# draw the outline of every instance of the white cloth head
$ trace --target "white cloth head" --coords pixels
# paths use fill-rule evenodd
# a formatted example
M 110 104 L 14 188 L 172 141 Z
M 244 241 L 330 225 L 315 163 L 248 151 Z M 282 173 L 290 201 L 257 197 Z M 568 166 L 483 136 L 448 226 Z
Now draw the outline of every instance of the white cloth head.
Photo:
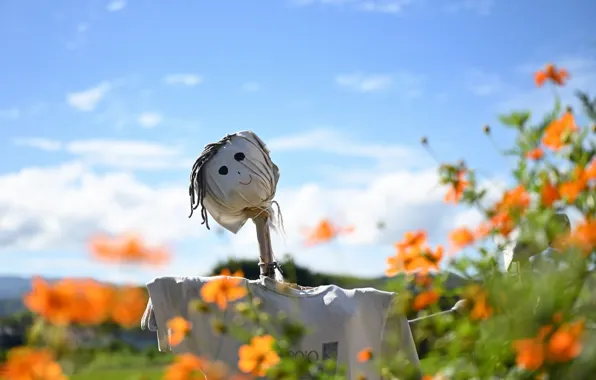
M 205 196 L 203 202 L 204 207 L 217 223 L 227 230 L 235 234 L 242 228 L 249 217 L 244 213 L 246 208 L 259 208 L 273 215 L 272 204 L 279 178 L 279 169 L 271 160 L 268 149 L 264 143 L 257 135 L 250 131 L 241 131 L 232 135 L 205 164 L 202 180 L 205 184 Z

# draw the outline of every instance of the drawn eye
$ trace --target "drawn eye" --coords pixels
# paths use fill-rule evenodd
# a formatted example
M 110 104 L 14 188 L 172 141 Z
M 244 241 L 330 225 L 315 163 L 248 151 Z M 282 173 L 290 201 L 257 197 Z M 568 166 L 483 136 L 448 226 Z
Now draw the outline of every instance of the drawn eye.
M 241 152 L 239 152 L 234 155 L 234 159 L 239 162 L 245 159 L 245 154 Z
M 227 175 L 228 173 L 228 167 L 226 166 L 221 166 L 218 171 L 219 174 L 222 175 Z

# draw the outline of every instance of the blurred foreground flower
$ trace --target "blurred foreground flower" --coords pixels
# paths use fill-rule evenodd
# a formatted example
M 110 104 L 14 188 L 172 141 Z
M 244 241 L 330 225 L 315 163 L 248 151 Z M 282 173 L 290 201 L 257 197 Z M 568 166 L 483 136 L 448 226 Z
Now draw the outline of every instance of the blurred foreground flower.
M 185 319 L 181 317 L 176 317 L 167 321 L 167 327 L 170 332 L 169 337 L 170 341 L 170 345 L 175 346 L 180 344 L 184 339 L 191 328 L 191 323 Z
M 553 332 L 553 325 L 542 326 L 535 337 L 517 340 L 513 344 L 514 349 L 517 353 L 516 362 L 519 367 L 528 370 L 538 370 L 546 360 L 553 363 L 564 363 L 569 361 L 576 357 L 580 354 L 582 349 L 581 338 L 583 333 L 584 327 L 583 321 L 576 322 L 562 325 Z
M 339 227 L 335 225 L 330 221 L 324 218 L 316 227 L 306 233 L 307 236 L 305 244 L 308 246 L 312 246 L 318 244 L 326 243 L 340 235 L 353 232 L 354 228 L 353 226 L 343 227 Z
M 450 186 L 446 194 L 444 199 L 446 203 L 451 203 L 456 204 L 460 201 L 463 196 L 464 192 L 469 185 L 469 181 L 466 180 L 466 170 L 461 168 L 457 168 L 450 166 L 444 166 L 443 169 L 445 169 L 446 177 L 442 181 Z
M 485 290 L 478 285 L 471 285 L 464 290 L 464 298 L 471 309 L 470 314 L 470 318 L 473 320 L 484 320 L 489 318 L 493 313 L 493 309 L 490 305 L 488 301 L 488 296 Z
M 401 272 L 416 273 L 425 274 L 432 270 L 438 270 L 438 266 L 443 256 L 443 247 L 439 245 L 433 251 L 426 241 L 426 233 L 423 231 L 417 231 L 415 232 L 407 232 L 404 237 L 404 240 L 395 244 L 395 247 L 397 251 L 396 255 L 388 258 L 387 261 L 389 267 L 385 272 L 387 276 L 392 277 Z
M 450 248 L 451 252 L 455 252 L 460 250 L 464 248 L 469 245 L 473 244 L 476 238 L 473 232 L 469 228 L 465 227 L 461 227 L 452 231 L 449 236 L 450 244 Z
M 358 352 L 357 358 L 359 362 L 364 363 L 362 362 L 367 362 L 371 360 L 373 356 L 372 348 L 368 347 L 365 348 Z
M 117 289 L 115 293 L 115 297 L 111 314 L 113 321 L 123 327 L 130 328 L 138 325 L 145 310 L 148 300 L 148 296 L 145 290 L 139 287 L 131 286 L 124 286 Z
M 102 261 L 132 264 L 138 264 L 161 265 L 166 264 L 170 259 L 170 254 L 165 248 L 153 248 L 146 246 L 139 237 L 130 235 L 114 238 L 107 237 L 102 235 L 91 238 L 90 249 L 92 256 Z
M 58 325 L 67 325 L 71 323 L 98 324 L 104 321 L 109 315 L 113 294 L 112 289 L 92 280 L 85 280 L 63 279 L 52 285 L 41 278 L 34 278 L 32 282 L 32 291 L 24 296 L 24 303 L 28 309 L 41 316 L 51 323 Z
M 11 349 L 8 353 L 6 363 L 0 366 L 0 378 L 6 380 L 66 380 L 67 378 L 63 373 L 62 369 L 58 363 L 54 361 L 54 356 L 49 350 L 43 349 L 36 349 L 28 347 L 18 347 Z
M 573 114 L 567 110 L 561 118 L 555 120 L 548 125 L 545 131 L 541 142 L 547 147 L 554 151 L 558 151 L 566 145 L 568 144 L 571 134 L 578 131 L 578 129 Z
M 554 245 L 559 249 L 573 248 L 573 247 L 577 248 L 585 254 L 586 256 L 592 253 L 596 247 L 596 219 L 594 220 L 588 220 L 580 223 L 576 227 L 569 235 L 562 236 L 555 241 Z
M 256 336 L 252 338 L 249 344 L 241 346 L 239 350 L 239 358 L 238 367 L 242 372 L 262 377 L 266 375 L 268 371 L 280 361 L 280 359 L 277 353 L 274 349 L 274 338 L 268 334 L 264 336 Z
M 40 278 L 34 278 L 32 282 L 32 291 L 24 296 L 24 303 L 27 308 L 53 324 L 62 326 L 77 323 L 88 325 L 96 325 L 104 322 L 111 317 L 114 321 L 124 327 L 131 327 L 137 325 L 145 310 L 147 299 L 146 293 L 142 288 L 125 286 L 120 288 L 100 283 L 93 280 L 64 279 L 51 284 Z
M 220 310 L 224 310 L 227 308 L 228 302 L 232 302 L 240 299 L 244 297 L 248 294 L 247 288 L 243 283 L 243 271 L 237 271 L 233 274 L 227 269 L 223 269 L 220 275 L 221 277 L 214 278 L 203 285 L 200 291 L 202 300 L 208 303 L 216 303 Z
M 557 85 L 562 86 L 566 83 L 564 82 L 569 79 L 569 74 L 567 70 L 563 68 L 559 69 L 553 64 L 547 64 L 543 70 L 537 71 L 534 77 L 536 85 L 539 87 L 543 86 L 548 79 Z
M 412 307 L 415 311 L 419 311 L 435 303 L 440 299 L 440 295 L 439 291 L 433 289 L 429 289 L 416 295 L 414 299 Z
M 173 364 L 168 367 L 164 375 L 164 380 L 177 380 L 200 379 L 204 379 L 205 375 L 202 368 L 203 362 L 200 358 L 192 354 L 188 353 L 176 356 Z

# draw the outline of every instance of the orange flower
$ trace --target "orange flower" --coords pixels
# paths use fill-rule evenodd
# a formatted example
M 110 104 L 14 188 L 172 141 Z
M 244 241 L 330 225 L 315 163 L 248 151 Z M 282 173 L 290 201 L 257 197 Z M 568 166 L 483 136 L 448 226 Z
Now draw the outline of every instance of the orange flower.
M 567 362 L 581 354 L 582 346 L 580 339 L 584 329 L 584 324 L 582 320 L 574 323 L 563 324 L 558 329 L 553 332 L 553 325 L 548 325 L 541 327 L 535 338 L 522 339 L 514 342 L 514 347 L 517 352 L 517 364 L 522 368 L 533 370 L 539 369 L 546 360 L 552 363 L 562 363 Z M 557 321 L 561 318 L 559 313 L 552 318 Z
M 203 371 L 203 361 L 198 357 L 189 353 L 185 353 L 175 357 L 174 363 L 169 366 L 165 372 L 164 376 L 164 380 L 178 380 L 205 379 L 205 374 Z
M 421 310 L 435 303 L 439 300 L 440 296 L 439 292 L 432 289 L 421 293 L 416 296 L 413 303 L 413 309 L 417 311 Z
M 493 227 L 497 232 L 506 237 L 512 232 L 515 227 L 515 222 L 511 216 L 503 213 L 495 215 L 490 221 L 493 223 Z
M 526 158 L 534 160 L 539 160 L 544 156 L 544 152 L 542 148 L 538 147 L 531 150 L 526 153 Z
M 586 166 L 584 174 L 585 174 L 585 179 L 588 181 L 595 180 L 596 178 L 596 158 L 591 161 L 591 163 Z
M 573 115 L 571 112 L 565 112 L 560 118 L 550 123 L 546 128 L 541 142 L 547 147 L 554 151 L 557 151 L 567 144 L 567 138 L 574 132 L 579 131 Z
M 466 289 L 465 294 L 465 298 L 469 301 L 471 305 L 470 318 L 473 320 L 483 320 L 489 318 L 493 313 L 493 308 L 489 305 L 487 293 L 481 288 L 477 285 L 472 285 Z
M 228 367 L 224 362 L 220 361 L 216 361 L 214 362 L 208 363 L 207 367 L 204 372 L 205 378 L 207 380 L 231 380 L 234 378 L 228 376 Z M 204 378 L 200 378 L 201 380 Z
M 191 329 L 191 323 L 183 318 L 178 316 L 171 319 L 167 321 L 167 327 L 170 331 L 169 340 L 170 338 L 170 345 L 175 346 L 180 344 L 184 339 L 186 335 Z
M 585 184 L 583 181 L 579 181 L 575 180 L 577 181 L 573 181 L 562 183 L 559 187 L 559 191 L 562 196 L 570 203 L 575 202 L 580 194 L 582 193 L 585 188 Z
M 388 258 L 387 261 L 389 267 L 385 272 L 387 276 L 391 277 L 402 271 L 411 272 L 420 272 L 420 274 L 426 274 L 431 270 L 438 270 L 438 265 L 443 256 L 443 250 L 442 246 L 438 246 L 434 251 L 430 248 L 426 242 L 426 233 L 420 230 L 413 232 L 406 232 L 402 241 L 395 243 L 395 247 L 397 251 L 396 255 Z
M 124 236 L 112 239 L 105 236 L 97 236 L 92 239 L 90 245 L 90 250 L 93 256 L 99 260 L 132 264 L 140 264 L 161 265 L 167 263 L 170 258 L 170 254 L 163 248 L 151 248 L 146 246 L 139 237 L 133 236 Z
M 227 269 L 223 269 L 221 273 L 221 277 L 215 278 L 204 284 L 201 289 L 201 296 L 204 301 L 208 303 L 216 303 L 221 310 L 226 310 L 228 302 L 232 302 L 241 299 L 247 295 L 247 290 L 243 283 L 243 275 L 242 271 L 238 271 L 233 274 Z
M 474 237 L 475 235 L 476 239 L 481 239 L 487 237 L 490 233 L 493 227 L 491 221 L 489 220 L 488 222 L 484 222 L 479 225 L 475 230 L 474 233 Z
M 516 362 L 520 368 L 532 371 L 541 367 L 545 359 L 544 344 L 541 339 L 532 338 L 526 339 L 516 340 L 513 344 L 514 349 L 517 353 Z
M 461 227 L 454 230 L 450 233 L 449 238 L 452 252 L 458 251 L 469 245 L 473 244 L 475 240 L 475 237 L 473 233 L 470 229 L 465 227 Z
M 569 79 L 569 74 L 567 70 L 563 68 L 559 69 L 553 64 L 547 64 L 544 69 L 536 72 L 534 77 L 536 85 L 539 87 L 543 86 L 543 85 L 547 79 L 553 82 L 557 85 L 562 86 L 566 83 L 564 82 Z
M 462 197 L 465 190 L 469 183 L 465 178 L 466 172 L 465 170 L 460 170 L 457 174 L 456 178 L 451 185 L 445 197 L 445 202 L 450 203 L 456 204 Z
M 107 318 L 111 304 L 112 294 L 110 288 L 91 280 L 83 280 L 63 279 L 52 285 L 37 277 L 32 280 L 32 291 L 24 296 L 24 303 L 28 309 L 44 318 L 52 324 L 65 325 L 72 323 L 95 324 L 101 323 Z
M 404 233 L 404 239 L 400 242 L 399 242 L 394 245 L 397 250 L 402 250 L 412 248 L 419 248 L 426 244 L 427 235 L 425 231 L 419 230 L 420 231 L 408 232 Z
M 109 318 L 114 298 L 114 291 L 112 286 L 108 285 L 102 284 L 94 280 L 80 280 L 77 286 L 79 291 L 76 322 L 84 324 L 93 325 L 100 324 Z
M 528 193 L 523 185 L 520 185 L 510 190 L 505 192 L 500 202 L 497 203 L 496 208 L 498 211 L 510 213 L 517 209 L 521 210 L 525 210 L 529 206 L 530 202 L 530 197 Z
M 545 361 L 557 363 L 567 362 L 581 354 L 582 346 L 580 339 L 584 328 L 583 320 L 574 323 L 564 324 L 554 331 L 552 325 L 547 325 L 540 328 L 536 337 L 518 340 L 514 342 L 514 348 L 517 352 L 517 363 L 519 367 L 530 370 L 535 370 L 541 367 Z M 553 319 L 558 319 L 556 315 Z
M 358 353 L 357 358 L 359 362 L 363 363 L 371 360 L 373 356 L 372 348 L 368 347 L 363 349 Z
M 429 247 L 427 246 L 420 248 L 413 247 L 405 250 L 401 250 L 394 256 L 389 257 L 387 260 L 388 268 L 385 273 L 387 276 L 392 277 L 403 271 L 410 273 L 416 273 L 424 275 L 433 270 L 438 270 L 438 266 L 443 256 L 443 247 L 439 245 L 434 251 Z
M 29 379 L 42 380 L 66 380 L 67 378 L 63 373 L 62 369 L 59 364 L 55 362 L 53 354 L 49 351 L 44 349 L 36 349 L 29 347 L 18 347 L 10 350 L 8 354 L 6 363 L 1 367 L 0 374 L 0 378 L 7 380 L 25 380 Z
M 556 201 L 560 199 L 560 194 L 558 189 L 549 182 L 546 182 L 542 187 L 540 191 L 541 199 L 542 204 L 547 207 L 551 207 Z
M 596 246 L 596 220 L 587 220 L 577 226 L 568 238 L 562 238 L 564 245 L 572 245 L 577 247 L 583 251 L 589 254 Z
M 512 215 L 516 213 L 523 214 L 529 206 L 530 202 L 530 197 L 523 185 L 520 185 L 515 188 L 505 192 L 501 200 L 493 207 L 492 215 L 489 220 L 488 225 L 483 227 L 484 231 L 494 229 L 502 235 L 507 236 L 514 229 L 515 225 Z
M 582 344 L 580 340 L 584 327 L 583 321 L 579 321 L 574 323 L 561 326 L 551 337 L 548 346 L 548 357 L 550 361 L 557 362 L 566 362 L 578 356 L 582 350 Z
M 148 301 L 147 292 L 140 287 L 126 286 L 121 288 L 116 292 L 115 299 L 115 304 L 112 313 L 112 319 L 121 326 L 128 328 L 138 325 L 143 315 Z
M 576 167 L 573 171 L 572 176 L 573 179 L 563 183 L 559 187 L 559 192 L 569 203 L 573 203 L 583 191 L 587 188 L 588 180 L 586 175 L 584 169 L 580 167 Z
M 274 338 L 268 334 L 264 336 L 256 336 L 252 338 L 250 344 L 242 345 L 239 349 L 239 358 L 238 367 L 242 372 L 251 374 L 254 376 L 264 377 L 270 369 L 279 363 L 280 359 L 277 353 L 274 349 Z
M 349 233 L 354 230 L 354 226 L 344 227 L 344 228 L 335 226 L 328 220 L 324 218 L 317 226 L 307 233 L 306 245 L 310 246 L 327 242 L 333 239 L 342 234 Z

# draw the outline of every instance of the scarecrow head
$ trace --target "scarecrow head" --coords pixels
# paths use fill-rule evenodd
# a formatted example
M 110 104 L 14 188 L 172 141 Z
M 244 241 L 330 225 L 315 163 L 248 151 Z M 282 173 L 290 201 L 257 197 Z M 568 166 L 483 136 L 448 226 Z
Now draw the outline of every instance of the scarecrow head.
M 279 169 L 271 160 L 268 149 L 264 143 L 257 135 L 250 131 L 243 131 L 226 136 L 218 142 L 207 145 L 193 166 L 190 178 L 189 194 L 191 201 L 191 215 L 200 206 L 203 223 L 209 229 L 208 217 L 207 212 L 225 229 L 235 234 L 242 228 L 248 218 L 255 216 L 255 211 L 273 215 L 272 205 L 279 177 Z

